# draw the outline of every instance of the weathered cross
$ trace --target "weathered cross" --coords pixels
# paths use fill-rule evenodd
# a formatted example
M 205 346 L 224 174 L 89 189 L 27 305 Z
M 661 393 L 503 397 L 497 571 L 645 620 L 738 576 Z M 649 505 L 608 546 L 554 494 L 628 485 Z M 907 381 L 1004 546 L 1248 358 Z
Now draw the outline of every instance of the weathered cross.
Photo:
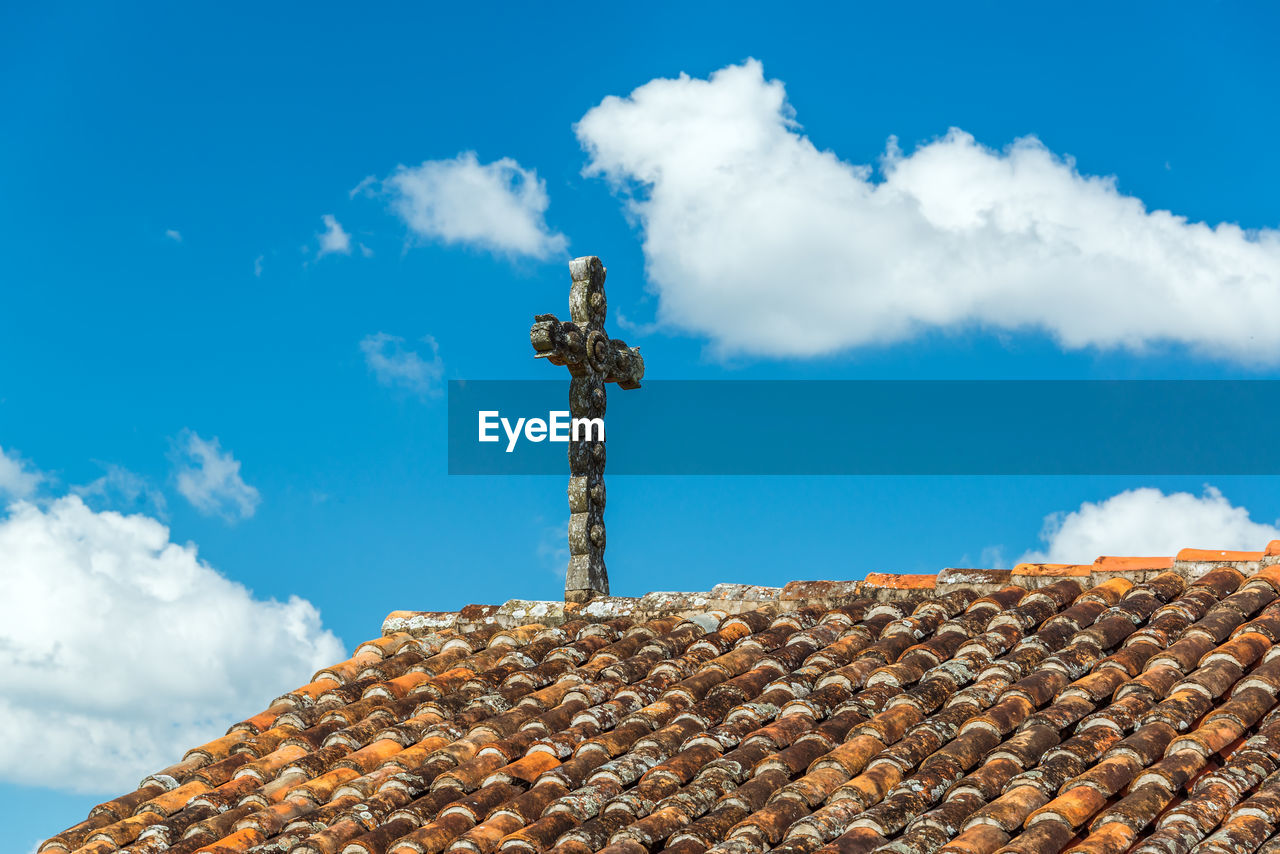
M 606 383 L 615 382 L 623 389 L 639 388 L 645 366 L 637 348 L 628 347 L 623 341 L 609 338 L 603 329 L 607 308 L 604 287 L 606 271 L 598 257 L 588 256 L 571 260 L 570 321 L 564 323 L 551 314 L 537 315 L 529 336 L 538 358 L 547 358 L 552 364 L 568 366 L 570 373 L 570 414 L 572 419 L 603 419 L 606 408 Z M 610 593 L 604 560 L 605 540 L 604 510 L 606 501 L 604 481 L 605 445 L 585 433 L 571 431 L 568 453 L 570 472 L 568 495 L 570 514 L 568 537 L 570 555 L 567 568 L 565 597 L 567 602 L 582 602 Z

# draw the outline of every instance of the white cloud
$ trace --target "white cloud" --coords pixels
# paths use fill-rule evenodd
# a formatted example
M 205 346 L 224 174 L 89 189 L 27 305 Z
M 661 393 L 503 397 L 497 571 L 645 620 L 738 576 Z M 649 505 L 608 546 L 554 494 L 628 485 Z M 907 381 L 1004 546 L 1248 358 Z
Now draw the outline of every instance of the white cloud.
M 326 230 L 317 235 L 319 245 L 318 258 L 330 254 L 339 254 L 348 255 L 351 251 L 351 235 L 345 231 L 334 215 L 326 214 L 321 217 Z
M 71 487 L 70 492 L 92 504 L 98 503 L 117 510 L 137 510 L 163 519 L 166 515 L 167 503 L 163 493 L 152 483 L 145 478 L 118 464 L 107 464 L 105 474 L 89 483 Z
M 223 453 L 217 436 L 207 441 L 191 430 L 186 430 L 175 441 L 175 478 L 178 491 L 198 510 L 205 515 L 219 515 L 230 521 L 249 518 L 254 514 L 261 500 L 257 489 L 245 483 L 240 474 L 241 463 L 228 451 Z
M 567 568 L 570 555 L 567 538 L 567 530 L 565 524 L 542 524 L 540 536 L 536 546 L 536 555 L 538 563 L 542 564 L 554 575 L 563 580 L 567 573 Z
M 1046 547 L 1023 555 L 1024 562 L 1069 563 L 1091 563 L 1100 555 L 1131 556 L 1172 556 L 1185 547 L 1234 550 L 1261 550 L 1271 540 L 1280 539 L 1280 527 L 1252 520 L 1246 508 L 1232 505 L 1217 488 L 1206 486 L 1201 496 L 1183 492 L 1166 494 L 1156 488 L 1141 488 L 1125 491 L 1100 502 L 1084 502 L 1078 510 L 1048 515 L 1041 537 Z
M 12 451 L 6 453 L 3 447 L 0 447 L 0 498 L 25 498 L 32 495 L 45 477 L 42 473 L 32 468 L 29 463 Z
M 719 355 L 816 356 L 867 345 L 900 342 L 926 329 L 992 328 L 1045 330 L 1065 348 L 1120 348 L 1139 352 L 1166 342 L 1179 342 L 1200 354 L 1252 363 L 1280 361 L 1280 336 L 1256 334 L 1256 318 L 1280 316 L 1280 232 L 1190 222 L 1166 211 L 1148 211 L 1140 199 L 1121 194 L 1112 178 L 1086 176 L 1033 138 L 1019 139 L 1002 152 L 985 148 L 959 129 L 904 156 L 891 138 L 878 181 L 871 170 L 818 149 L 799 131 L 781 81 L 766 81 L 760 63 L 751 60 L 701 79 L 655 79 L 623 98 L 609 97 L 585 115 L 575 129 L 590 158 L 585 173 L 607 177 L 628 199 L 628 208 L 642 226 L 649 278 L 659 297 L 658 320 L 670 327 L 708 336 Z
M 263 269 L 264 256 L 260 255 L 255 258 L 253 265 L 253 272 L 255 277 L 261 277 Z
M 550 230 L 544 219 L 549 202 L 544 182 L 538 178 L 535 170 L 522 168 L 514 159 L 504 158 L 488 164 L 480 164 L 474 152 L 463 152 L 453 159 L 427 161 L 416 167 L 401 166 L 382 184 L 392 197 L 392 208 L 416 236 L 449 244 L 469 245 L 501 254 L 530 256 L 544 259 L 566 252 L 567 239 L 561 234 Z
M 405 340 L 400 337 L 381 332 L 364 337 L 359 344 L 366 363 L 380 383 L 387 386 L 404 388 L 420 395 L 438 394 L 444 368 L 437 343 L 433 337 L 425 336 L 421 339 L 430 349 L 431 357 L 425 360 L 419 352 L 405 347 Z
M 378 183 L 377 178 L 372 174 L 366 176 L 353 187 L 349 192 L 349 198 L 353 199 L 358 195 L 372 195 Z
M 168 229 L 164 232 L 164 236 L 168 239 L 180 243 L 183 241 L 183 237 L 179 231 L 175 229 Z
M 177 546 L 164 525 L 146 516 L 92 511 L 78 496 L 66 496 L 44 507 L 20 501 L 0 517 L 0 565 L 5 566 L 5 595 L 0 598 L 0 754 L 0 781 L 111 795 L 134 788 L 141 777 L 179 760 L 185 750 L 224 733 L 229 723 L 258 712 L 283 691 L 306 682 L 316 669 L 345 658 L 341 642 L 322 626 L 318 610 L 304 599 L 261 600 L 199 559 L 194 545 Z M 40 742 L 39 761 L 32 761 L 32 737 Z

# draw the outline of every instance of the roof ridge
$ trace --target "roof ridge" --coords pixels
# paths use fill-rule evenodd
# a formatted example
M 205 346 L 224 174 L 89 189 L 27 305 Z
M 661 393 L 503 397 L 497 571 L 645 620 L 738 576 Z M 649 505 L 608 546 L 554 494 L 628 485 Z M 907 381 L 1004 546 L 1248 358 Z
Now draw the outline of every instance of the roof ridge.
M 1020 563 L 1009 569 L 947 567 L 936 573 L 870 572 L 861 580 L 796 580 L 782 587 L 720 583 L 709 591 L 691 592 L 654 591 L 639 597 L 615 596 L 598 597 L 585 603 L 566 603 L 554 600 L 511 599 L 500 605 L 471 604 L 458 611 L 393 610 L 382 624 L 383 636 L 404 632 L 418 636 L 451 628 L 466 631 L 482 628 L 508 629 L 531 624 L 558 625 L 573 619 L 603 620 L 623 618 L 646 620 L 664 616 L 689 617 L 700 614 L 718 614 L 721 618 L 746 611 L 773 607 L 778 613 L 808 608 L 830 608 L 861 597 L 881 602 L 909 601 L 928 595 L 942 595 L 964 588 L 986 595 L 1010 586 L 1033 590 L 1069 579 L 1091 589 L 1117 577 L 1138 584 L 1170 570 L 1192 583 L 1217 567 L 1232 567 L 1247 577 L 1268 566 L 1280 563 L 1280 540 L 1272 540 L 1262 551 L 1250 551 L 1183 548 L 1174 557 L 1101 555 L 1089 564 Z

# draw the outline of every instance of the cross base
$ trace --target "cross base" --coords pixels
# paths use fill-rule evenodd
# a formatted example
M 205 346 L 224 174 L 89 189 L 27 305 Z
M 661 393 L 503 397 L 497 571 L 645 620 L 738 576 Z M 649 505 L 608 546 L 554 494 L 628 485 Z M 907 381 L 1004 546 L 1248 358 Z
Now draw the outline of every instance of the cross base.
M 565 602 L 568 604 L 585 604 L 596 598 L 609 595 L 599 591 L 588 589 L 565 589 Z
M 609 583 L 602 556 L 587 554 L 571 554 L 567 568 L 565 596 L 565 602 L 584 603 L 596 598 L 609 595 Z

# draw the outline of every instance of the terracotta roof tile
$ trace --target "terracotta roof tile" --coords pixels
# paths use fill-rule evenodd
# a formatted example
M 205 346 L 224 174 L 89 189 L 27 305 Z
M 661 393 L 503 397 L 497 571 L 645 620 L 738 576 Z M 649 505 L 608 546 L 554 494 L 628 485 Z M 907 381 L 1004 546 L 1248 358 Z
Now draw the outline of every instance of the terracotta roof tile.
M 1218 562 L 1225 563 L 1258 561 L 1263 557 L 1264 552 L 1221 550 L 1186 548 L 1178 552 L 1175 559 L 1179 561 L 1190 562 Z
M 902 590 L 930 590 L 937 584 L 938 574 L 909 574 L 869 573 L 866 578 L 860 590 L 864 590 L 868 588 Z
M 584 605 L 514 602 L 451 613 L 394 612 L 381 636 L 207 743 L 44 844 L 47 852 L 413 854 L 761 854 L 769 849 L 784 854 L 1062 854 L 1182 854 L 1254 850 L 1280 832 L 1280 560 L 1280 544 L 1263 553 L 1184 550 L 1174 558 L 1100 557 L 1091 564 L 1022 565 L 1010 570 L 948 569 L 936 575 L 874 574 L 859 582 L 794 582 L 781 589 L 722 584 L 709 592 L 595 600 Z
M 1120 556 L 1099 556 L 1093 564 L 1095 571 L 1108 571 L 1117 572 L 1151 570 L 1164 571 L 1172 568 L 1174 563 L 1174 557 L 1142 557 Z
M 1015 566 L 1012 573 L 1015 578 L 1019 576 L 1049 576 L 1055 578 L 1073 576 L 1089 576 L 1092 571 L 1092 566 L 1086 565 L 1056 564 L 1041 564 L 1023 563 Z

